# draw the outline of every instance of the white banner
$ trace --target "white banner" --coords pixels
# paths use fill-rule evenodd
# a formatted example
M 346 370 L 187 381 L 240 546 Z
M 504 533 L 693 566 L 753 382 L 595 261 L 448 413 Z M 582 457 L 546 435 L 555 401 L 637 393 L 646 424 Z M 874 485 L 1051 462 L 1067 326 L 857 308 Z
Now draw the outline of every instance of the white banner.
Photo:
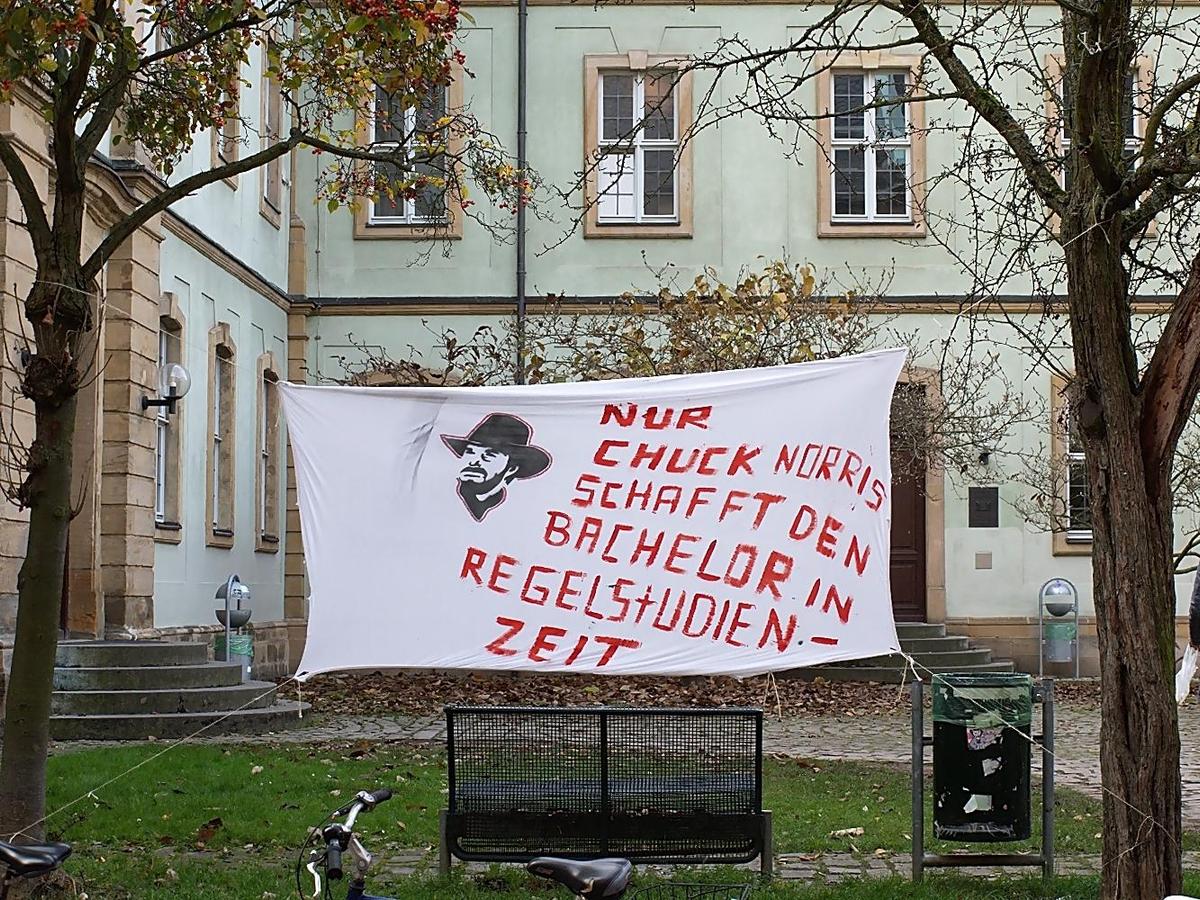
M 311 601 L 301 675 L 355 668 L 511 669 L 626 674 L 752 674 L 893 652 L 899 648 L 891 609 L 889 576 L 890 498 L 889 410 L 904 351 L 887 351 L 851 358 L 758 370 L 575 384 L 493 388 L 359 388 L 283 385 L 284 406 L 295 462 Z

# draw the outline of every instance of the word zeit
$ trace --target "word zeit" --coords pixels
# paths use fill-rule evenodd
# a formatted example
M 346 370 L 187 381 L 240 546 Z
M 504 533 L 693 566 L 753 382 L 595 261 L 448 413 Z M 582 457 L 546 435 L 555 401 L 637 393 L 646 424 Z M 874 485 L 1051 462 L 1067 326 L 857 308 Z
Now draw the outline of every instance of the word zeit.
M 792 513 L 785 494 L 703 486 L 683 487 L 656 476 L 689 473 L 723 479 L 756 475 L 756 467 L 771 465 L 771 474 L 833 483 L 854 494 L 869 511 L 880 512 L 888 490 L 859 453 L 836 446 L 814 443 L 781 447 L 773 460 L 763 458 L 761 447 L 683 447 L 605 438 L 591 458 L 597 472 L 584 472 L 577 480 L 570 511 L 548 509 L 542 539 L 545 546 L 573 550 L 629 571 L 639 566 L 752 595 L 752 599 L 720 599 L 713 593 L 638 582 L 628 578 L 523 562 L 512 556 L 468 546 L 458 577 L 500 595 L 514 595 L 523 603 L 575 612 L 591 620 L 678 633 L 688 638 L 782 652 L 805 641 L 797 635 L 799 616 L 775 607 L 802 601 L 804 607 L 830 616 L 833 627 L 849 625 L 854 598 L 831 581 L 815 578 L 798 594 L 785 592 L 796 565 L 796 552 L 803 549 L 840 564 L 851 578 L 862 578 L 871 564 L 872 548 L 835 516 L 804 502 Z M 575 664 L 587 648 L 597 667 L 607 666 L 619 651 L 636 651 L 643 643 L 633 637 L 590 633 L 571 635 L 565 627 L 529 625 L 522 617 L 498 616 L 495 621 L 502 631 L 485 649 L 498 657 L 523 656 L 535 663 Z M 702 514 L 719 523 L 733 516 L 749 517 L 752 532 L 769 520 L 778 527 L 790 515 L 784 551 L 744 542 L 732 546 L 681 530 L 638 527 L 616 520 L 620 512 L 634 510 L 686 521 Z M 635 405 L 606 405 L 599 424 L 649 429 L 707 429 L 712 407 L 675 410 L 650 407 L 639 416 Z M 655 474 L 656 478 L 607 479 L 617 468 Z M 837 645 L 838 637 L 814 634 L 807 639 L 814 644 Z

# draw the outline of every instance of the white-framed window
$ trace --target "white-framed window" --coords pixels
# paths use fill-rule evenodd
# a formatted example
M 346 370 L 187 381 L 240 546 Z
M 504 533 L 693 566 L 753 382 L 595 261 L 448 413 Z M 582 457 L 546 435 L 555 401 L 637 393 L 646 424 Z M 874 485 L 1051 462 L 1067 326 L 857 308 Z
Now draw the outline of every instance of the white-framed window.
M 1065 468 L 1066 538 L 1069 543 L 1092 542 L 1092 521 L 1090 505 L 1090 489 L 1084 451 L 1077 430 L 1072 424 L 1068 408 L 1064 406 L 1061 415 L 1063 424 L 1066 448 Z
M 598 220 L 602 223 L 670 223 L 679 221 L 678 161 L 680 152 L 678 118 L 674 90 L 678 74 L 674 71 L 631 71 L 611 70 L 600 72 L 598 94 Z
M 172 476 L 171 469 L 172 458 L 171 447 L 172 437 L 170 417 L 166 407 L 160 406 L 156 408 L 155 501 L 155 521 L 160 524 L 168 521 L 169 480 Z M 158 360 L 159 372 L 167 364 L 175 361 L 170 346 L 171 335 L 166 328 L 160 326 L 158 344 Z
M 1138 89 L 1137 71 L 1132 69 L 1125 79 L 1122 112 L 1124 135 L 1123 158 L 1128 165 L 1139 152 L 1142 137 L 1140 117 L 1136 113 L 1135 94 Z M 1064 162 L 1060 176 L 1064 189 L 1070 188 L 1070 173 L 1065 161 L 1069 156 L 1072 139 L 1074 105 L 1067 79 L 1060 75 L 1058 83 L 1061 106 L 1059 135 L 1060 149 Z
M 909 102 L 886 103 L 908 95 L 910 75 L 908 71 L 836 70 L 830 79 L 832 119 L 831 140 L 832 165 L 831 170 L 832 221 L 837 222 L 905 222 L 911 220 L 912 145 L 913 141 L 909 120 Z
M 442 224 L 448 221 L 445 180 L 447 162 L 444 153 L 431 158 L 419 148 L 421 137 L 434 137 L 437 144 L 445 140 L 445 127 L 438 124 L 447 115 L 448 95 L 447 86 L 439 85 L 434 87 L 418 106 L 407 106 L 380 87 L 376 88 L 374 115 L 369 125 L 372 150 L 385 152 L 399 149 L 408 161 L 407 165 L 387 162 L 375 162 L 377 180 L 393 181 L 404 178 L 407 171 L 431 178 L 434 182 L 407 196 L 382 194 L 376 199 L 370 200 L 368 225 L 419 225 Z M 439 131 L 443 134 L 440 141 L 435 137 Z

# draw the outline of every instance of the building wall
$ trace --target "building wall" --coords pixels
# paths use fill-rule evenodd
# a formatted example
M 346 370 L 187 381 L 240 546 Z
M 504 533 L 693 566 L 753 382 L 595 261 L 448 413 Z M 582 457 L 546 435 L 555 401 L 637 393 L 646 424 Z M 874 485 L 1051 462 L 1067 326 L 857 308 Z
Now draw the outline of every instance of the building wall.
M 69 554 L 67 631 L 74 636 L 154 636 L 215 621 L 213 593 L 235 571 L 253 588 L 254 619 L 271 648 L 272 666 L 288 668 L 287 635 L 295 630 L 283 622 L 283 542 L 268 546 L 257 539 L 257 501 L 259 357 L 270 350 L 280 377 L 286 377 L 290 198 L 285 184 L 283 213 L 277 223 L 262 214 L 260 174 L 251 172 L 235 186 L 223 181 L 198 192 L 133 236 L 108 265 L 99 285 L 98 326 L 88 347 L 98 362 L 80 393 L 75 466 L 82 511 L 72 523 Z M 142 410 L 140 398 L 157 393 L 157 340 L 163 299 L 173 294 L 185 326 L 181 358 L 194 379 L 191 393 L 179 404 L 176 422 L 183 431 L 179 505 L 182 529 L 168 535 L 154 525 L 155 410 Z M 208 329 L 217 321 L 227 322 L 238 352 L 235 381 L 237 445 L 233 484 L 235 534 L 231 548 L 208 547 L 206 521 L 209 378 Z M 27 443 L 32 433 L 32 415 L 25 402 L 14 398 L 21 348 L 29 345 L 21 304 L 36 271 L 16 193 L 0 170 L 0 207 L 6 212 L 0 234 L 4 352 L 0 354 L 0 390 L 4 396 L 5 415 Z M 108 146 L 89 171 L 89 213 L 84 245 L 92 247 L 114 219 L 158 190 L 159 177 L 145 168 L 138 148 Z M 24 554 L 27 516 L 4 497 L 0 511 L 0 649 L 7 644 L 15 624 L 17 574 Z M 45 192 L 52 190 L 44 126 L 26 99 L 0 108 L 0 127 L 26 149 L 30 167 Z M 280 461 L 276 499 L 279 538 L 283 537 L 285 492 L 285 435 L 281 427 L 275 431 L 275 458 Z M 170 179 L 178 179 L 207 163 L 212 143 L 204 133 Z M 257 79 L 249 77 L 243 108 L 259 109 Z M 249 131 L 244 147 L 257 146 L 256 132 Z
M 873 284 L 886 277 L 889 298 L 923 298 L 961 295 L 973 286 L 959 262 L 972 240 L 965 228 L 913 240 L 817 236 L 817 182 L 826 170 L 814 137 L 801 136 L 793 149 L 785 126 L 778 140 L 749 114 L 700 130 L 693 142 L 694 227 L 691 238 L 595 238 L 574 227 L 581 199 L 576 193 L 567 204 L 548 190 L 538 215 L 529 216 L 529 295 L 609 296 L 651 285 L 652 271 L 669 263 L 685 276 L 710 265 L 727 278 L 761 258 L 786 254 L 825 273 Z M 652 54 L 702 53 L 736 34 L 752 47 L 777 46 L 830 8 L 774 3 L 703 3 L 691 8 L 684 4 L 536 4 L 529 11 L 529 163 L 555 190 L 573 186 L 584 162 L 584 56 L 645 50 Z M 296 187 L 304 198 L 296 205 L 308 229 L 309 294 L 329 304 L 381 297 L 407 301 L 472 297 L 511 298 L 515 295 L 513 244 L 497 245 L 479 225 L 468 221 L 462 238 L 435 249 L 420 241 L 355 239 L 351 214 L 309 200 L 319 157 L 301 155 Z M 463 44 L 470 73 L 464 86 L 465 106 L 511 150 L 516 145 L 515 8 L 489 2 L 471 8 L 476 23 L 465 30 Z M 970 123 L 962 109 L 937 102 L 926 111 L 940 123 L 925 140 L 926 168 L 929 175 L 959 165 L 962 136 L 945 126 Z M 1031 116 L 1043 105 L 1043 86 L 1028 72 L 1012 71 L 994 86 L 1003 99 Z M 977 212 L 961 184 L 945 183 L 932 190 L 927 203 L 937 214 L 973 225 Z M 876 11 L 867 19 L 866 31 L 881 42 L 904 34 L 890 29 L 890 18 Z M 1026 64 L 1041 63 L 1058 48 L 1050 27 Z M 1175 71 L 1183 62 L 1169 46 L 1155 49 L 1159 71 Z M 1035 5 L 1027 12 L 1031 26 L 1056 21 L 1057 8 Z M 712 104 L 728 102 L 741 82 L 721 80 L 713 90 Z M 1000 286 L 1001 294 L 1029 295 L 1029 279 L 1013 277 Z M 693 91 L 697 103 L 713 86 L 712 76 L 697 71 Z M 810 80 L 799 91 L 818 110 L 817 86 Z M 1200 11 L 1181 7 L 1171 15 L 1194 20 Z M 812 72 L 812 58 L 792 64 Z M 997 267 L 1007 260 L 998 252 Z
M 154 626 L 159 628 L 208 623 L 214 619 L 214 592 L 234 573 L 251 587 L 254 621 L 264 622 L 283 618 L 283 551 L 278 544 L 267 550 L 257 549 L 256 480 L 259 379 L 258 357 L 271 351 L 280 369 L 286 363 L 287 317 L 281 294 L 265 296 L 209 259 L 195 247 L 169 234 L 162 247 L 162 289 L 174 293 L 185 317 L 183 362 L 192 375 L 192 391 L 179 403 L 177 419 L 183 426 L 183 450 L 180 531 L 164 537 L 181 538 L 179 544 L 160 539 L 156 544 Z M 228 323 L 235 347 L 235 426 L 234 535 L 232 548 L 209 547 L 207 513 L 210 377 L 209 330 L 219 322 Z M 282 429 L 275 450 L 278 459 L 284 451 Z M 283 490 L 277 492 L 280 522 L 282 518 Z
M 287 632 L 295 655 L 298 629 L 273 623 L 303 617 L 305 584 L 293 490 L 279 490 L 287 543 L 265 553 L 255 539 L 258 355 L 270 350 L 288 378 L 321 382 L 341 377 L 340 357 L 356 358 L 358 342 L 400 358 L 415 349 L 435 364 L 430 332 L 451 326 L 464 336 L 512 307 L 516 250 L 468 220 L 461 238 L 446 242 L 356 239 L 350 211 L 331 212 L 312 195 L 319 157 L 298 152 L 278 223 L 263 212 L 261 171 L 197 191 L 133 241 L 104 289 L 120 295 L 133 324 L 101 332 L 109 368 L 89 402 L 95 452 L 81 451 L 81 470 L 95 472 L 91 512 L 72 527 L 72 615 L 81 632 L 103 633 L 107 609 L 137 634 L 197 635 L 213 620 L 214 590 L 234 571 L 252 586 L 254 618 L 266 635 Z M 946 239 L 819 238 L 816 188 L 823 171 L 815 140 L 801 139 L 795 156 L 747 115 L 699 133 L 692 152 L 693 230 L 688 238 L 588 237 L 573 225 L 579 207 L 550 198 L 529 222 L 529 294 L 595 297 L 658 286 L 652 270 L 668 265 L 686 278 L 710 265 L 727 279 L 766 256 L 811 262 L 820 273 L 888 284 L 888 297 L 910 308 L 933 298 L 956 298 L 971 289 L 954 256 L 968 246 L 962 232 Z M 827 10 L 778 2 L 534 5 L 530 12 L 529 158 L 549 185 L 570 186 L 584 164 L 584 57 L 615 53 L 701 54 L 721 39 L 740 34 L 750 45 L 777 45 Z M 993 461 L 1002 499 L 999 529 L 968 528 L 965 479 L 953 471 L 944 475 L 944 604 L 933 615 L 981 637 L 998 637 L 1010 653 L 1028 658 L 1038 586 L 1050 576 L 1068 577 L 1080 588 L 1085 616 L 1093 614 L 1087 556 L 1054 556 L 1052 538 L 1023 522 L 1014 507 L 1020 489 L 1005 474 L 1002 450 Z M 186 320 L 183 359 L 194 379 L 177 419 L 183 429 L 180 532 L 168 541 L 147 517 L 147 479 L 153 480 L 151 417 L 138 408 L 140 392 L 154 389 L 152 337 L 157 327 L 156 297 L 173 293 Z M 462 32 L 470 76 L 463 79 L 466 106 L 508 148 L 516 147 L 516 9 L 505 2 L 472 3 L 474 22 Z M 237 347 L 234 546 L 220 549 L 207 542 L 208 329 L 225 321 Z M 0 285 L 23 295 L 34 275 L 16 197 L 0 171 Z M 5 501 L 0 512 L 0 634 L 11 632 L 17 569 L 24 551 L 24 516 Z M 261 48 L 253 48 L 242 97 L 244 153 L 258 149 L 262 105 Z M 30 109 L 18 105 L 0 109 L 0 128 L 20 135 L 35 156 L 46 139 Z M 928 172 L 955 165 L 960 142 L 954 133 L 933 132 L 926 142 Z M 931 340 L 948 333 L 955 315 L 932 311 L 904 316 L 899 324 Z M 1004 100 L 1036 107 L 1041 87 L 1020 71 L 998 86 Z M 973 211 L 962 188 L 944 186 L 929 199 L 938 212 L 969 217 Z M 203 133 L 169 180 L 180 179 L 211 163 L 212 139 Z M 5 293 L 0 331 L 9 350 L 20 335 L 20 306 Z M 115 176 L 97 176 L 95 231 L 103 227 L 101 210 L 118 202 Z M 692 94 L 727 102 L 734 89 L 698 72 Z M 1046 400 L 1049 376 L 1034 372 L 1022 390 Z M 1030 424 L 1016 438 L 1023 447 L 1046 441 L 1046 430 Z M 16 378 L 7 353 L 0 355 L 0 390 L 9 391 Z M 1030 21 L 1056 16 L 1055 8 L 1033 6 Z M 1004 291 L 1027 296 L 1030 285 L 1013 280 Z M 18 403 L 17 428 L 30 428 L 29 414 Z M 1027 367 L 1013 354 L 1007 368 L 1019 376 Z M 1180 578 L 1178 611 L 1183 612 L 1188 579 Z M 1168 47 L 1157 61 L 1167 71 L 1175 64 Z M 991 553 L 991 569 L 977 567 L 977 555 Z M 44 162 L 37 171 L 44 187 L 50 182 Z M 816 86 L 804 87 L 817 109 Z M 303 302 L 288 310 L 288 294 Z M 109 157 L 126 152 L 107 145 Z
M 791 134 L 772 136 L 749 114 L 701 131 L 692 141 L 693 229 L 689 238 L 596 238 L 573 226 L 580 210 L 551 197 L 529 221 L 528 294 L 590 298 L 658 288 L 654 271 L 668 266 L 685 281 L 708 266 L 727 279 L 763 258 L 787 256 L 847 285 L 887 283 L 886 298 L 897 304 L 895 329 L 915 333 L 917 345 L 937 345 L 962 323 L 952 304 L 974 288 L 958 261 L 972 240 L 965 228 L 917 239 L 818 237 L 817 183 L 828 172 L 814 137 L 801 136 L 790 159 Z M 482 227 L 467 221 L 462 238 L 437 247 L 414 241 L 356 239 L 350 214 L 303 201 L 297 207 L 308 226 L 308 293 L 316 305 L 307 320 L 309 379 L 336 380 L 344 374 L 343 358 L 360 359 L 360 344 L 397 358 L 415 355 L 437 364 L 430 332 L 453 326 L 461 337 L 513 310 L 516 259 L 511 245 L 497 245 Z M 1025 520 L 1017 507 L 1028 490 L 1015 481 L 1015 450 L 1049 446 L 1050 372 L 1004 344 L 1015 337 L 1002 321 L 989 321 L 982 332 L 998 342 L 1011 381 L 1024 396 L 1047 406 L 1045 421 L 1025 424 L 1014 435 L 1015 448 L 995 448 L 987 472 L 943 474 L 944 531 L 926 540 L 941 541 L 942 573 L 930 573 L 930 617 L 982 638 L 997 637 L 1000 651 L 1036 668 L 1037 591 L 1051 577 L 1067 577 L 1078 586 L 1086 629 L 1094 614 L 1088 555 L 1056 555 L 1052 535 Z M 737 33 L 750 46 L 778 46 L 829 9 L 770 3 L 707 3 L 694 5 L 535 4 L 529 12 L 529 164 L 558 189 L 573 184 L 584 162 L 584 57 L 644 50 L 651 54 L 702 53 Z M 515 8 L 491 1 L 471 9 L 476 21 L 463 42 L 473 77 L 465 82 L 465 105 L 509 147 L 515 146 Z M 969 528 L 966 490 L 974 482 L 1000 486 L 999 528 Z M 1014 67 L 996 87 L 1005 102 L 1035 111 L 1043 105 L 1043 83 Z M 977 212 L 964 186 L 946 182 L 927 197 L 934 214 L 971 223 Z M 930 176 L 958 163 L 962 135 L 942 128 L 925 137 L 926 171 Z M 711 76 L 696 72 L 693 93 L 718 105 L 731 99 L 738 82 L 713 85 Z M 1000 283 L 999 292 L 1017 301 L 1030 296 L 1030 280 L 1016 277 Z M 865 27 L 876 40 L 900 36 L 877 11 Z M 301 158 L 296 190 L 310 192 L 318 161 Z M 968 122 L 964 112 L 939 105 L 926 111 L 944 122 Z M 1033 6 L 1027 12 L 1031 25 L 1056 21 L 1057 9 Z M 1039 64 L 1058 49 L 1052 28 L 1032 55 Z M 1159 72 L 1179 69 L 1171 48 L 1156 48 Z M 1185 614 L 1190 578 L 1177 578 L 1178 611 Z M 818 111 L 817 84 L 810 82 L 801 89 Z M 1070 349 L 1055 339 L 1056 354 L 1069 367 Z M 1015 319 L 1023 328 L 1041 327 L 1035 315 Z M 1169 15 L 1194 20 L 1197 11 L 1179 8 Z M 944 605 L 933 594 L 943 577 Z M 812 59 L 788 63 L 803 72 Z M 1094 637 L 1087 654 L 1094 665 Z

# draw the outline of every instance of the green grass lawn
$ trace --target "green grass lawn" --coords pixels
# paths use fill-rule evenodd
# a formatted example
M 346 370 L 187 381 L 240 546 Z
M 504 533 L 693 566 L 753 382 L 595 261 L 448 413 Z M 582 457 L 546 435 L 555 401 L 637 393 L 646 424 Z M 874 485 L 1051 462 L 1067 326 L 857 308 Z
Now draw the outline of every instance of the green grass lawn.
M 359 820 L 358 829 L 366 845 L 384 862 L 395 852 L 436 846 L 438 812 L 447 802 L 443 752 L 363 744 L 338 748 L 297 746 L 180 747 L 145 763 L 162 749 L 151 745 L 73 752 L 51 758 L 48 810 L 85 798 L 49 821 L 50 834 L 76 844 L 76 853 L 67 867 L 92 898 L 251 898 L 295 896 L 291 865 L 310 828 L 361 788 L 391 787 L 394 799 Z M 777 853 L 909 851 L 911 829 L 909 776 L 904 767 L 769 759 L 765 765 L 765 805 L 773 810 Z M 828 889 L 789 884 L 759 887 L 754 897 L 850 898 L 1043 897 L 1040 881 L 1015 878 L 1002 889 L 936 872 L 920 889 L 889 881 Z M 462 876 L 448 880 L 414 878 L 381 879 L 372 887 L 398 897 L 556 896 L 552 889 L 537 893 L 521 872 L 508 869 L 483 880 Z M 1100 803 L 1064 788 L 1058 793 L 1057 824 L 1059 852 L 1099 852 Z M 1086 879 L 1055 886 L 1054 897 L 1095 896 L 1095 883 Z M 927 849 L 937 852 L 985 847 L 932 842 Z M 142 761 L 143 766 L 103 790 L 92 789 Z M 1035 849 L 1036 838 L 1018 845 L 989 845 L 986 850 Z M 862 837 L 831 838 L 833 831 L 862 827 Z M 712 878 L 720 870 L 705 869 L 699 878 Z M 1186 847 L 1200 846 L 1195 835 L 1188 835 Z

